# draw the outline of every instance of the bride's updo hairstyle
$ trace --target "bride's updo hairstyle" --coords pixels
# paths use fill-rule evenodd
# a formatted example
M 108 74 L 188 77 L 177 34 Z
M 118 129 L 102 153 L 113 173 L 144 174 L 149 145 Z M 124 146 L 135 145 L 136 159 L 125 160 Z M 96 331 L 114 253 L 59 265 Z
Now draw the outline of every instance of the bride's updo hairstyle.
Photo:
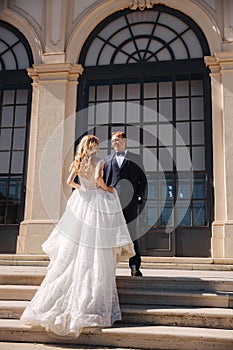
M 78 173 L 82 172 L 82 173 L 86 174 L 90 171 L 91 165 L 93 162 L 93 160 L 97 153 L 99 148 L 99 140 L 96 136 L 92 135 L 85 135 L 81 140 L 77 148 L 76 153 L 74 160 L 71 165 L 69 171 L 73 170 Z

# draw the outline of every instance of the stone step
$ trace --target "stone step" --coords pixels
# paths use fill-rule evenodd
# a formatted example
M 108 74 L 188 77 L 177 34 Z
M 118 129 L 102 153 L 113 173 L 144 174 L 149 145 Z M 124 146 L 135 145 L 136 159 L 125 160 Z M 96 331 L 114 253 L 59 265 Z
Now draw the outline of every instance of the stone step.
M 226 329 L 232 329 L 233 319 L 233 309 L 215 308 L 202 308 L 169 306 L 171 307 L 148 305 L 121 305 L 122 317 L 122 323 L 132 324 L 157 325 L 171 326 L 192 327 Z M 28 301 L 12 301 L 0 301 L 0 319 L 19 319 L 27 305 Z
M 158 276 L 147 276 L 134 278 L 130 278 L 127 276 L 117 276 L 117 284 L 119 288 L 138 289 L 136 290 L 144 289 L 148 290 L 149 289 L 158 290 L 190 292 L 192 291 L 209 292 L 233 292 L 233 274 L 231 278 L 223 277 L 200 277 L 186 276 L 182 277 L 174 275 L 175 276 Z
M 48 256 L 41 254 L 42 255 L 34 254 L 29 254 L 31 255 L 25 254 L 0 254 L 0 266 L 48 266 L 49 260 Z
M 1 342 L 6 341 L 18 342 L 23 341 L 29 342 L 62 343 L 71 344 L 119 347 L 141 349 L 157 349 L 164 350 L 168 349 L 177 350 L 211 350 L 232 350 L 233 346 L 233 330 L 181 327 L 164 326 L 130 325 L 120 325 L 110 328 L 85 328 L 80 336 L 81 337 L 73 339 L 64 337 L 59 337 L 53 334 L 47 333 L 40 327 L 32 327 L 28 325 L 24 325 L 20 320 L 8 320 L 4 319 L 0 321 L 0 330 L 1 328 L 0 339 Z
M 231 293 L 233 290 L 233 276 L 229 275 L 229 272 L 225 272 L 226 276 L 221 275 L 217 276 L 198 277 L 190 275 L 182 277 L 175 275 L 167 275 L 163 270 L 159 276 L 159 270 L 149 270 L 153 272 L 154 276 L 135 277 L 119 275 L 116 277 L 118 289 L 133 289 L 142 290 L 149 289 L 165 291 L 178 291 L 187 292 L 196 291 L 209 293 L 212 292 L 226 292 Z M 39 268 L 35 269 L 26 265 L 23 270 L 19 269 L 19 271 L 9 271 L 9 267 L 5 270 L 0 268 L 0 285 L 25 285 L 36 286 L 40 285 L 44 278 L 46 272 L 46 268 Z
M 182 306 L 207 307 L 214 307 L 229 308 L 233 307 L 233 292 L 232 294 L 222 292 L 218 293 L 210 292 L 212 293 L 200 292 L 183 292 L 162 291 L 158 291 L 151 289 L 142 290 L 130 289 L 125 288 L 123 289 L 118 289 L 119 299 L 122 304 L 132 304 L 136 305 L 145 304 L 153 305 Z
M 0 300 L 13 300 L 26 301 L 31 300 L 38 288 L 39 287 L 35 285 L 29 286 L 31 285 L 0 285 Z
M 1 342 L 0 345 L 0 350 L 67 350 L 97 350 L 113 350 L 113 348 L 112 347 L 86 346 L 82 345 L 77 347 L 78 346 L 72 345 L 66 345 L 66 344 L 59 346 L 57 343 L 54 347 L 54 344 L 33 343 L 29 343 L 15 342 L 17 343 L 9 342 Z M 119 348 L 114 348 L 114 350 L 135 350 L 137 349 L 127 348 L 121 348 L 117 347 Z
M 153 268 L 160 269 L 165 269 L 200 270 L 225 271 L 233 271 L 233 259 L 214 258 L 172 257 L 164 257 L 142 256 L 142 269 L 149 269 Z M 43 266 L 47 266 L 49 262 L 49 258 L 44 254 L 0 254 L 0 266 Z M 128 268 L 128 261 L 123 261 L 117 264 L 119 268 Z
M 119 299 L 122 304 L 133 304 L 139 305 L 143 304 L 156 305 L 168 305 L 187 306 L 210 307 L 214 307 L 229 308 L 233 307 L 233 293 L 227 292 L 210 292 L 190 291 L 186 292 L 173 290 L 175 291 L 167 290 L 163 290 L 135 288 L 128 288 L 118 288 Z M 31 300 L 39 286 L 31 285 L 0 285 L 0 300 L 4 301 L 24 301 Z

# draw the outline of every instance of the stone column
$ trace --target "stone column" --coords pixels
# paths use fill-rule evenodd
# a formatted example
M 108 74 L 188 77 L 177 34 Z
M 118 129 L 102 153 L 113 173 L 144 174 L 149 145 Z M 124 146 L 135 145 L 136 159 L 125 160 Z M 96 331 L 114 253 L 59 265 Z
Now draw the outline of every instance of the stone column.
M 30 129 L 29 154 L 27 176 L 26 199 L 24 220 L 20 225 L 20 231 L 17 244 L 17 253 L 32 254 L 41 253 L 41 244 L 47 237 L 60 217 L 65 207 L 67 198 L 70 194 L 71 190 L 66 184 L 66 180 L 68 173 L 69 164 L 72 162 L 73 156 L 75 137 L 75 121 L 78 77 L 82 72 L 82 66 L 77 64 L 60 63 L 56 64 L 48 64 L 34 65 L 33 68 L 28 69 L 29 76 L 33 79 L 32 107 Z
M 212 258 L 233 258 L 233 52 L 221 52 L 212 57 L 206 57 L 205 60 L 211 71 L 212 99 L 213 133 L 213 152 L 214 174 L 215 218 L 212 227 Z

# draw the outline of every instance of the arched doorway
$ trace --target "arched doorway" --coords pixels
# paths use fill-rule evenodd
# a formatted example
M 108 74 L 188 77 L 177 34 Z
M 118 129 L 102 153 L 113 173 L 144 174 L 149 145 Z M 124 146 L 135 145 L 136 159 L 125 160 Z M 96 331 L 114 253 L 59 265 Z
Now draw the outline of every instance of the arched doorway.
M 5 22 L 0 21 L 0 253 L 15 253 L 16 249 L 16 241 L 19 229 L 20 222 L 23 218 L 24 210 L 24 204 L 26 185 L 26 175 L 29 127 L 31 104 L 31 79 L 28 77 L 26 69 L 32 65 L 33 61 L 32 53 L 27 41 L 23 35 L 15 28 Z
M 78 109 L 83 111 L 79 116 L 77 122 L 77 135 L 81 135 L 90 129 L 100 138 L 103 155 L 111 152 L 110 133 L 117 129 L 124 129 L 131 141 L 127 147 L 142 156 L 147 174 L 149 186 L 149 211 L 143 221 L 149 230 L 142 240 L 144 254 L 167 256 L 210 256 L 211 224 L 213 220 L 212 155 L 211 106 L 209 72 L 205 66 L 203 57 L 210 54 L 208 44 L 201 30 L 189 17 L 178 11 L 162 5 L 155 5 L 152 10 L 138 11 L 124 10 L 111 15 L 99 24 L 86 40 L 78 61 L 84 66 L 84 72 L 80 80 L 78 100 Z M 182 162 L 182 153 L 184 149 L 189 152 L 193 167 L 193 183 L 190 179 L 190 173 L 184 170 L 178 177 L 177 164 Z M 165 134 L 165 143 L 161 142 L 161 137 L 167 125 L 172 126 L 171 131 Z M 134 113 L 128 111 L 128 104 L 136 105 Z M 152 162 L 148 151 L 156 155 L 157 161 Z M 168 232 L 166 228 L 169 225 L 175 229 Z M 177 136 L 176 131 L 182 137 L 182 143 Z M 148 112 L 148 107 L 152 113 Z M 152 133 L 153 137 L 148 136 Z

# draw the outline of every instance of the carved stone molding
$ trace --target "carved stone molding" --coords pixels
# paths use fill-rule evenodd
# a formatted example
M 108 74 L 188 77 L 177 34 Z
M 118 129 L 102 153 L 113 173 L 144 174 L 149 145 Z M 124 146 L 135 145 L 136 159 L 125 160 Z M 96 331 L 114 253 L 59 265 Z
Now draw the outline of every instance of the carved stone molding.
M 148 9 L 153 7 L 152 0 L 133 0 L 133 2 L 131 6 L 130 7 L 131 10 L 136 10 L 138 7 L 142 12 L 146 8 Z

